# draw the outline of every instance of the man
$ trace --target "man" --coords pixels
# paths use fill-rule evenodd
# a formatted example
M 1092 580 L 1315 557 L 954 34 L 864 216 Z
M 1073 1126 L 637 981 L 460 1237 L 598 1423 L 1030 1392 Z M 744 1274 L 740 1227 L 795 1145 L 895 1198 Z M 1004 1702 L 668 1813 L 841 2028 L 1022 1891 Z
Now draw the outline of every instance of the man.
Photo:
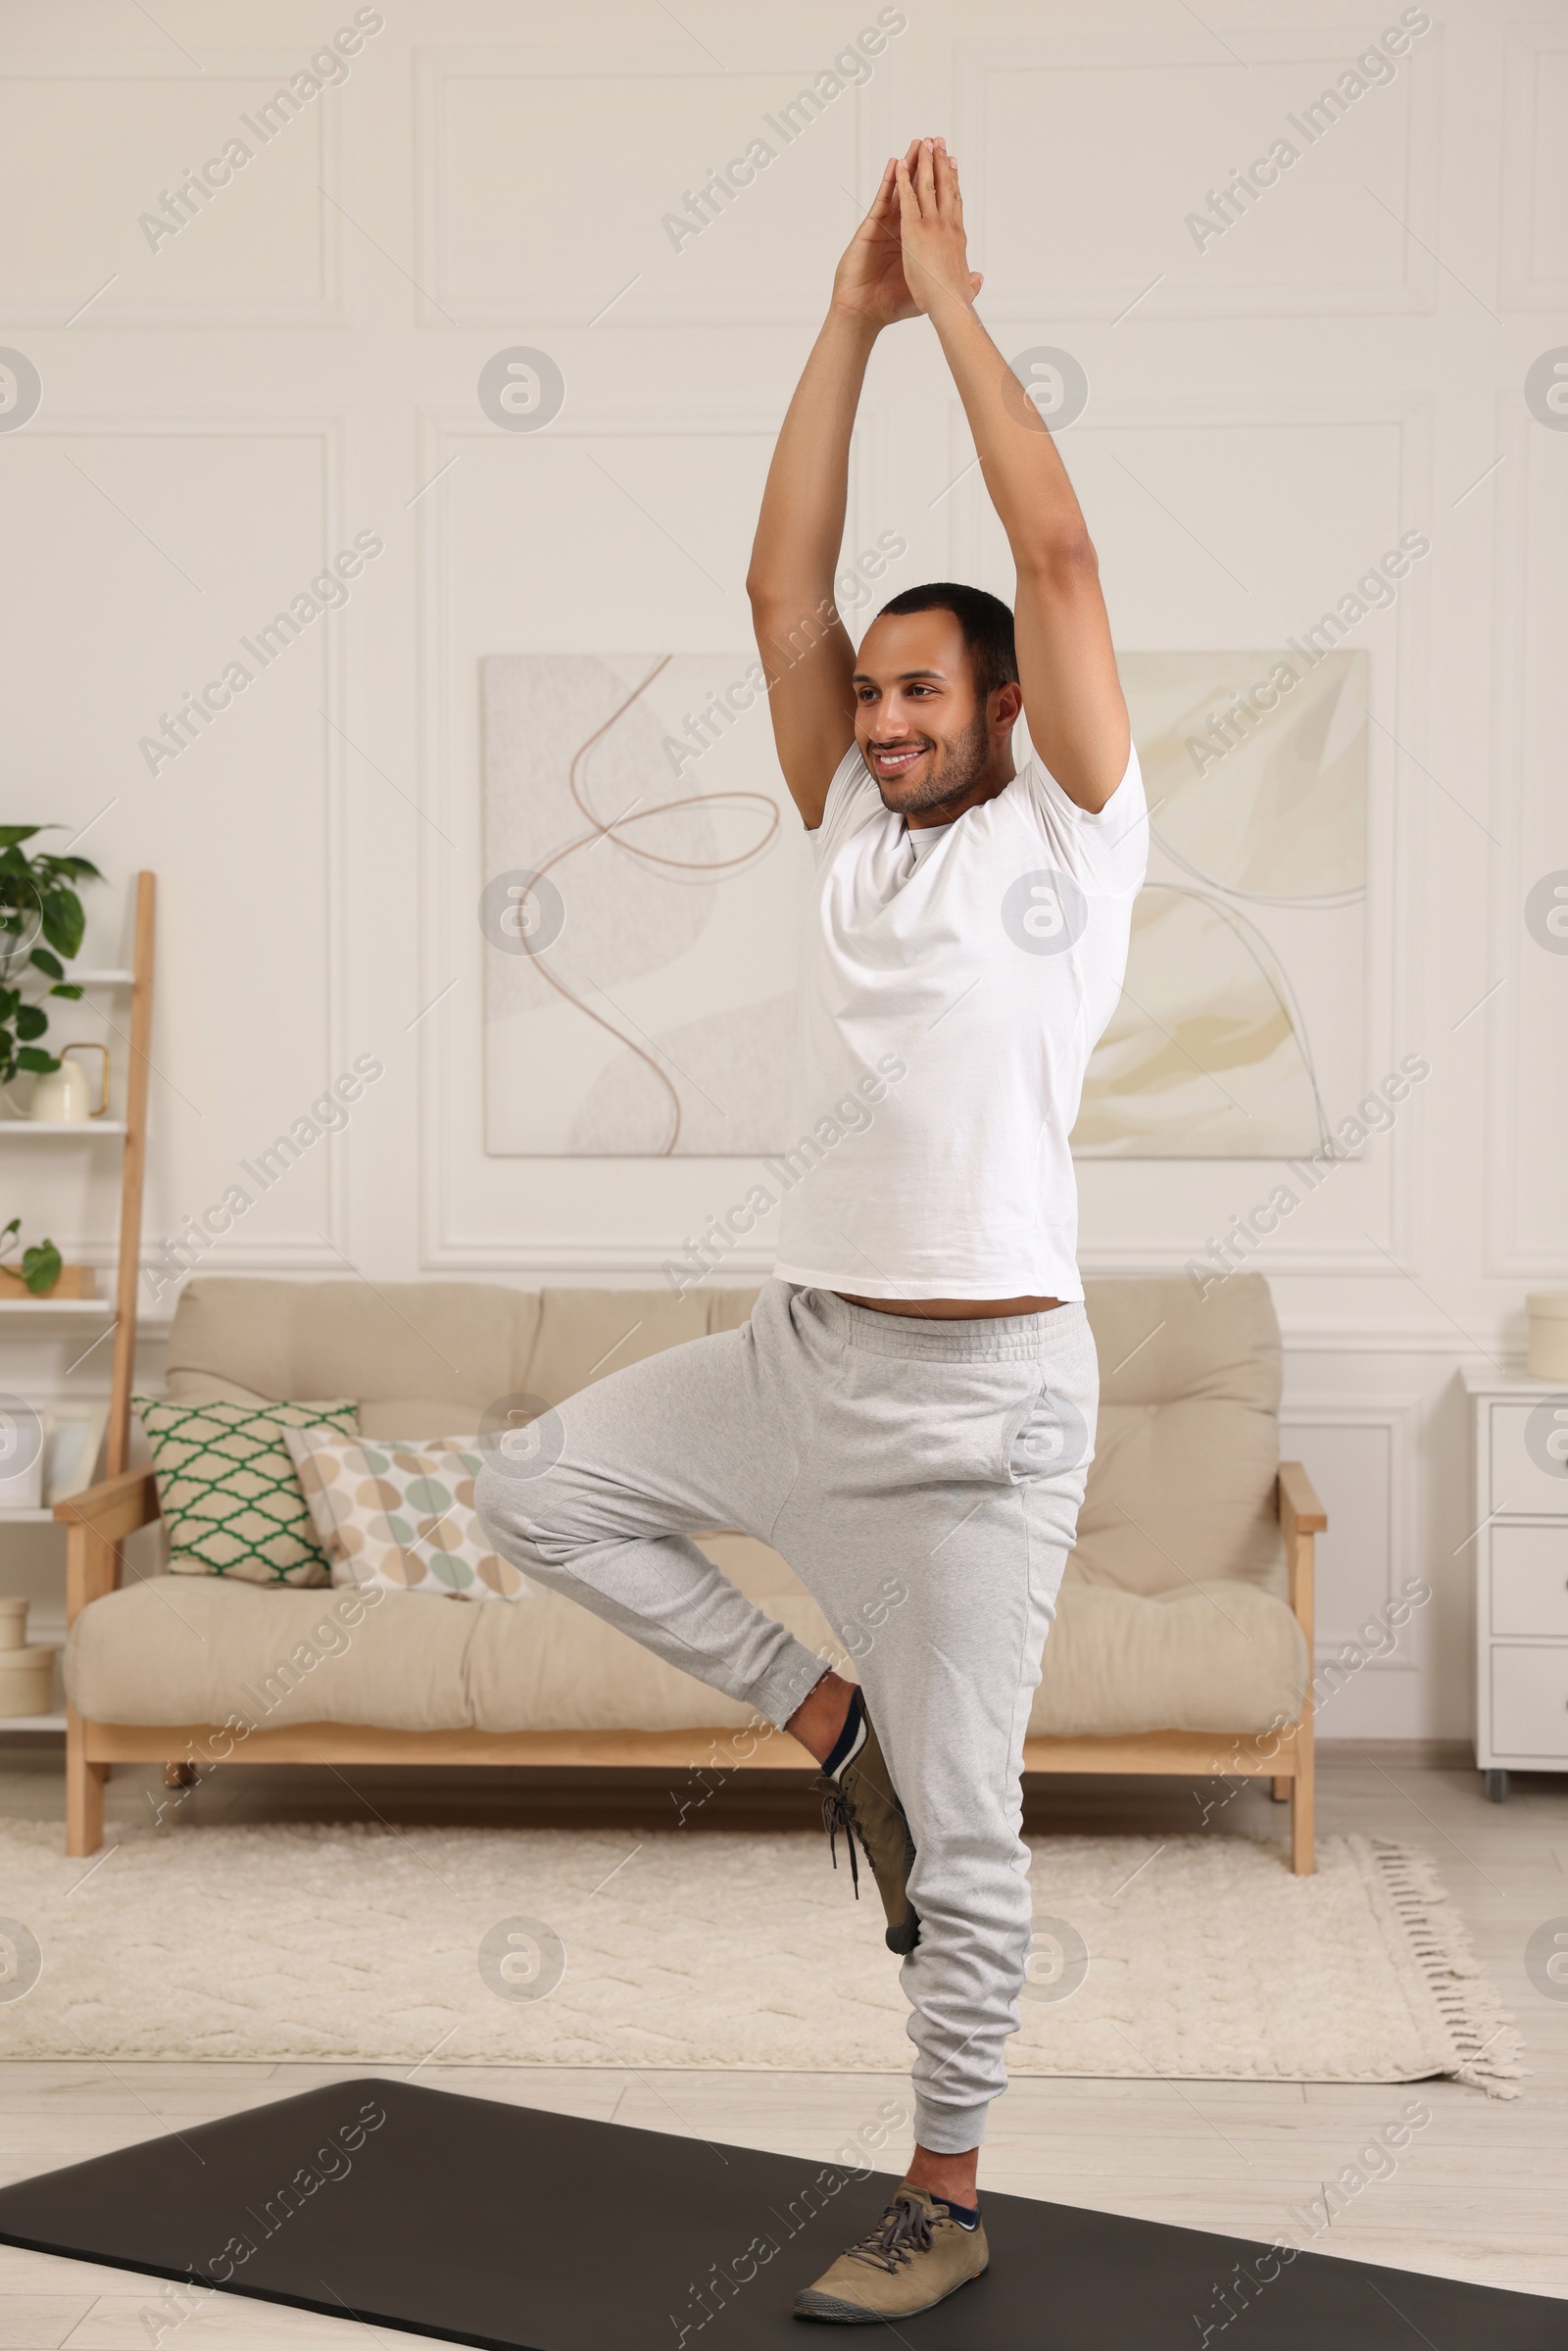
M 1120 995 L 1132 906 L 1147 864 L 1147 814 L 1091 542 L 1053 440 L 975 316 L 956 159 L 927 138 L 888 165 L 874 205 L 838 268 L 829 313 L 789 409 L 769 471 L 748 582 L 783 773 L 812 841 L 817 872 L 803 942 L 794 1131 L 808 1132 L 837 1104 L 848 1130 L 787 1195 L 776 1269 L 745 1328 L 667 1350 L 593 1385 L 563 1406 L 548 1467 L 524 1480 L 485 1471 L 477 1503 L 495 1543 L 534 1576 L 791 1734 L 821 1763 L 824 1815 L 869 1857 L 912 2009 L 915 2158 L 880 2225 L 796 2300 L 799 2317 L 875 2324 L 925 2310 L 987 2266 L 975 2178 L 989 2102 L 1000 2092 L 1032 1934 L 1019 1775 L 1030 1701 L 1092 1455 L 1099 1373 L 1076 1268 L 1076 1194 L 1068 1144 L 1088 1058 Z M 953 375 L 1016 568 L 1016 613 L 981 591 L 942 584 L 895 597 L 855 652 L 833 607 L 853 416 L 876 335 L 920 313 L 932 323 Z M 860 1665 L 858 1687 L 832 1672 L 717 1573 L 690 1536 L 729 1526 L 780 1548 Z M 1034 755 L 1015 770 L 1010 744 L 1021 713 Z

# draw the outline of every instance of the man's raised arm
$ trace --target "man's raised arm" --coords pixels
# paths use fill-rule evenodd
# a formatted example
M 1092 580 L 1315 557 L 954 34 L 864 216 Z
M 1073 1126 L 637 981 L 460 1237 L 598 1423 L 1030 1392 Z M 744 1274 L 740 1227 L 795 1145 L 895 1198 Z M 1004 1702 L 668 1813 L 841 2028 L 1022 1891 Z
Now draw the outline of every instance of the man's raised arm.
M 911 295 L 935 327 L 967 415 L 988 491 L 1009 541 L 1016 570 L 1015 638 L 1026 723 L 1035 753 L 1072 800 L 1091 813 L 1103 808 L 1127 769 L 1130 732 L 1093 546 L 1075 494 L 1049 430 L 974 313 L 956 166 L 939 141 L 921 140 L 913 164 L 896 167 L 905 267 Z
M 904 276 L 894 162 L 889 162 L 876 197 L 836 272 L 832 303 L 786 415 L 768 473 L 747 582 L 757 638 L 768 684 L 775 742 L 785 780 L 808 830 L 820 824 L 830 779 L 854 741 L 853 647 L 837 612 L 832 589 L 844 531 L 851 434 L 869 354 L 882 327 L 917 314 Z

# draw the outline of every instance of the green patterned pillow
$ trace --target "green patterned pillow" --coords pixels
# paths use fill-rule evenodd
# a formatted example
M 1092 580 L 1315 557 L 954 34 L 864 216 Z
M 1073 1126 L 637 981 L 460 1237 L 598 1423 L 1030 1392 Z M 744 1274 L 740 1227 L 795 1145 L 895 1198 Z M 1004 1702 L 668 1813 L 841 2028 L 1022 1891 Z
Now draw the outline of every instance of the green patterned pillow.
M 160 1502 L 171 1544 L 169 1572 L 224 1576 L 260 1584 L 325 1586 L 331 1581 L 328 1563 L 318 1542 L 282 1431 L 324 1424 L 344 1438 L 357 1434 L 358 1410 L 355 1401 L 185 1404 L 137 1395 L 132 1400 L 149 1440 Z

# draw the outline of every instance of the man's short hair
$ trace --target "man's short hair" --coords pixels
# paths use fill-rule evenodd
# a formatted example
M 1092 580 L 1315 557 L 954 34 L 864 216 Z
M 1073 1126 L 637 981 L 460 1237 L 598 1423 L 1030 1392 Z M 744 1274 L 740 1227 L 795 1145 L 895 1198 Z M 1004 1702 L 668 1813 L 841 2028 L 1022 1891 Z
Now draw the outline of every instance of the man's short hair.
M 882 607 L 877 616 L 900 616 L 935 609 L 948 610 L 957 618 L 969 656 L 977 700 L 984 704 L 1002 686 L 1018 681 L 1013 613 L 1007 606 L 988 592 L 960 583 L 937 582 L 906 589 Z

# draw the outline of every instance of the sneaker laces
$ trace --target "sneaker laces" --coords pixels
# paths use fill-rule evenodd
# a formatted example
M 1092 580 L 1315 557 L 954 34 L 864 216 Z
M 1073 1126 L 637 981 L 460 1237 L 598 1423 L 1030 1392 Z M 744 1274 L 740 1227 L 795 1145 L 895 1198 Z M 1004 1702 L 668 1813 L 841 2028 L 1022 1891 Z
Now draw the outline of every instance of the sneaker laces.
M 853 1802 L 839 1782 L 829 1781 L 822 1795 L 822 1824 L 829 1837 L 831 1860 L 836 1870 L 836 1838 L 840 1832 L 845 1833 L 855 1897 L 858 1900 L 858 1866 L 856 1845 L 857 1834 L 865 1842 Z
M 933 2239 L 933 2218 L 922 2202 L 909 2192 L 901 2189 L 878 2223 L 859 2241 L 848 2249 L 848 2256 L 894 2274 L 916 2254 L 930 2251 Z

